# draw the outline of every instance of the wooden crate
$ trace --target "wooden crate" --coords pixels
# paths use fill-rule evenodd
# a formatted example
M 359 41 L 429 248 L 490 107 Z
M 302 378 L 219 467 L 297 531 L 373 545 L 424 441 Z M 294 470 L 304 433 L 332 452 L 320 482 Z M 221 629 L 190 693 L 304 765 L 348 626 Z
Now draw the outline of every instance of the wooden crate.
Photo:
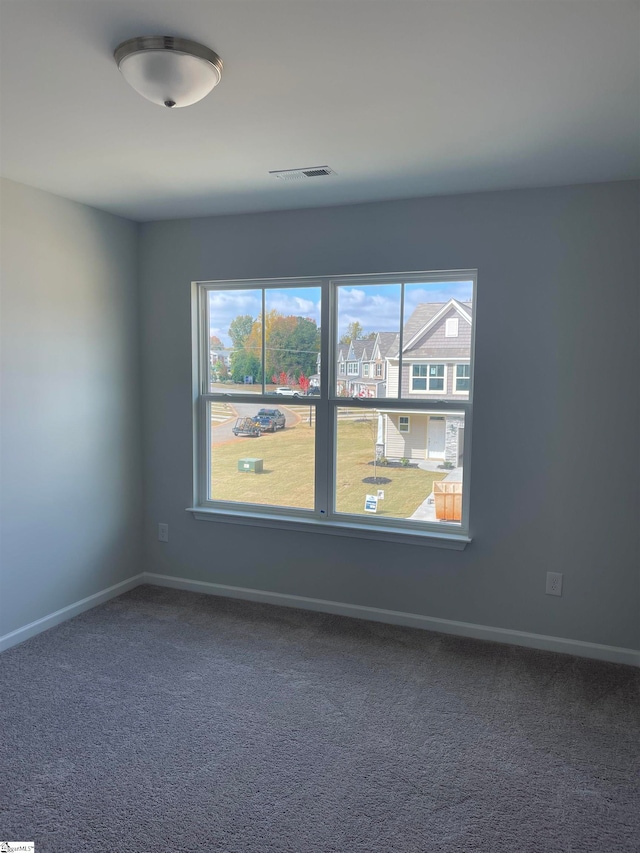
M 436 519 L 443 521 L 455 521 L 460 522 L 462 517 L 462 483 L 451 481 L 436 481 L 433 485 Z

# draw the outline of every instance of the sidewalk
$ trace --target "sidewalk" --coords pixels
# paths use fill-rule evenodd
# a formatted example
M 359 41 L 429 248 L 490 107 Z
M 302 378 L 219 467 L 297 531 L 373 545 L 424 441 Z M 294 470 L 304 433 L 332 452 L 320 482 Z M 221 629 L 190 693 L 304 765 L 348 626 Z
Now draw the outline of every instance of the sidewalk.
M 435 511 L 435 504 L 434 497 L 432 492 L 410 517 L 412 519 L 433 522 L 437 522 Z M 444 478 L 442 482 L 462 482 L 463 478 L 463 471 L 462 467 L 452 469 Z M 438 471 L 439 461 L 426 461 L 418 463 L 418 467 L 424 470 L 433 471 Z

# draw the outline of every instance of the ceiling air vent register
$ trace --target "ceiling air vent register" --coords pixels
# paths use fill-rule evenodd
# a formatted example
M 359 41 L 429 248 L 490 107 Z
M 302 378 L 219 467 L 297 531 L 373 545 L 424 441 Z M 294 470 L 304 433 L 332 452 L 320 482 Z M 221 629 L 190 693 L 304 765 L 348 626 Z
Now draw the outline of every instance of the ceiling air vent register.
M 290 181 L 323 177 L 327 177 L 332 175 L 336 175 L 336 172 L 328 166 L 317 166 L 309 168 L 271 171 L 268 173 L 277 179 L 285 181 Z

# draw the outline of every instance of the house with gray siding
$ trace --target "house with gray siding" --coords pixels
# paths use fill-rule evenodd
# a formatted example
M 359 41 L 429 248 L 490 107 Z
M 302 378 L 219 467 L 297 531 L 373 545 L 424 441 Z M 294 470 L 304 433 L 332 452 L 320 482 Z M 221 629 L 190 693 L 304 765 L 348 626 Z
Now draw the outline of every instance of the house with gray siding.
M 470 388 L 470 366 L 472 331 L 472 304 L 451 298 L 448 302 L 418 304 L 403 328 L 401 360 L 399 339 L 387 357 L 387 396 L 397 398 L 399 379 L 402 399 L 431 401 L 468 399 Z M 462 464 L 464 437 L 464 416 L 462 412 L 420 411 L 409 410 L 405 412 L 384 412 L 383 455 L 390 459 L 439 460 L 457 466 Z
M 371 382 L 370 367 L 372 362 L 375 340 L 369 339 L 356 339 L 347 344 L 339 344 L 336 362 L 336 389 L 338 394 L 351 397 L 358 396 L 375 396 L 375 383 Z
M 339 344 L 336 361 L 336 381 L 337 393 L 346 396 L 358 396 L 379 398 L 386 396 L 387 371 L 387 358 L 394 348 L 397 350 L 399 337 L 396 332 L 379 332 L 373 337 L 353 341 L 349 344 Z

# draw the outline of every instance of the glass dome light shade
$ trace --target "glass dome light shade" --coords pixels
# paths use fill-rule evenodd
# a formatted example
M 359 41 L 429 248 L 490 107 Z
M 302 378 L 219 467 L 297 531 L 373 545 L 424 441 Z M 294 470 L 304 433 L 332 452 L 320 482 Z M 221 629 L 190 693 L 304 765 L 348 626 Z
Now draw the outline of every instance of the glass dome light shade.
M 188 106 L 202 100 L 221 80 L 222 61 L 213 51 L 197 43 L 170 37 L 144 37 L 129 40 L 118 47 L 114 55 L 119 68 L 128 83 L 140 94 L 151 102 L 171 108 Z

